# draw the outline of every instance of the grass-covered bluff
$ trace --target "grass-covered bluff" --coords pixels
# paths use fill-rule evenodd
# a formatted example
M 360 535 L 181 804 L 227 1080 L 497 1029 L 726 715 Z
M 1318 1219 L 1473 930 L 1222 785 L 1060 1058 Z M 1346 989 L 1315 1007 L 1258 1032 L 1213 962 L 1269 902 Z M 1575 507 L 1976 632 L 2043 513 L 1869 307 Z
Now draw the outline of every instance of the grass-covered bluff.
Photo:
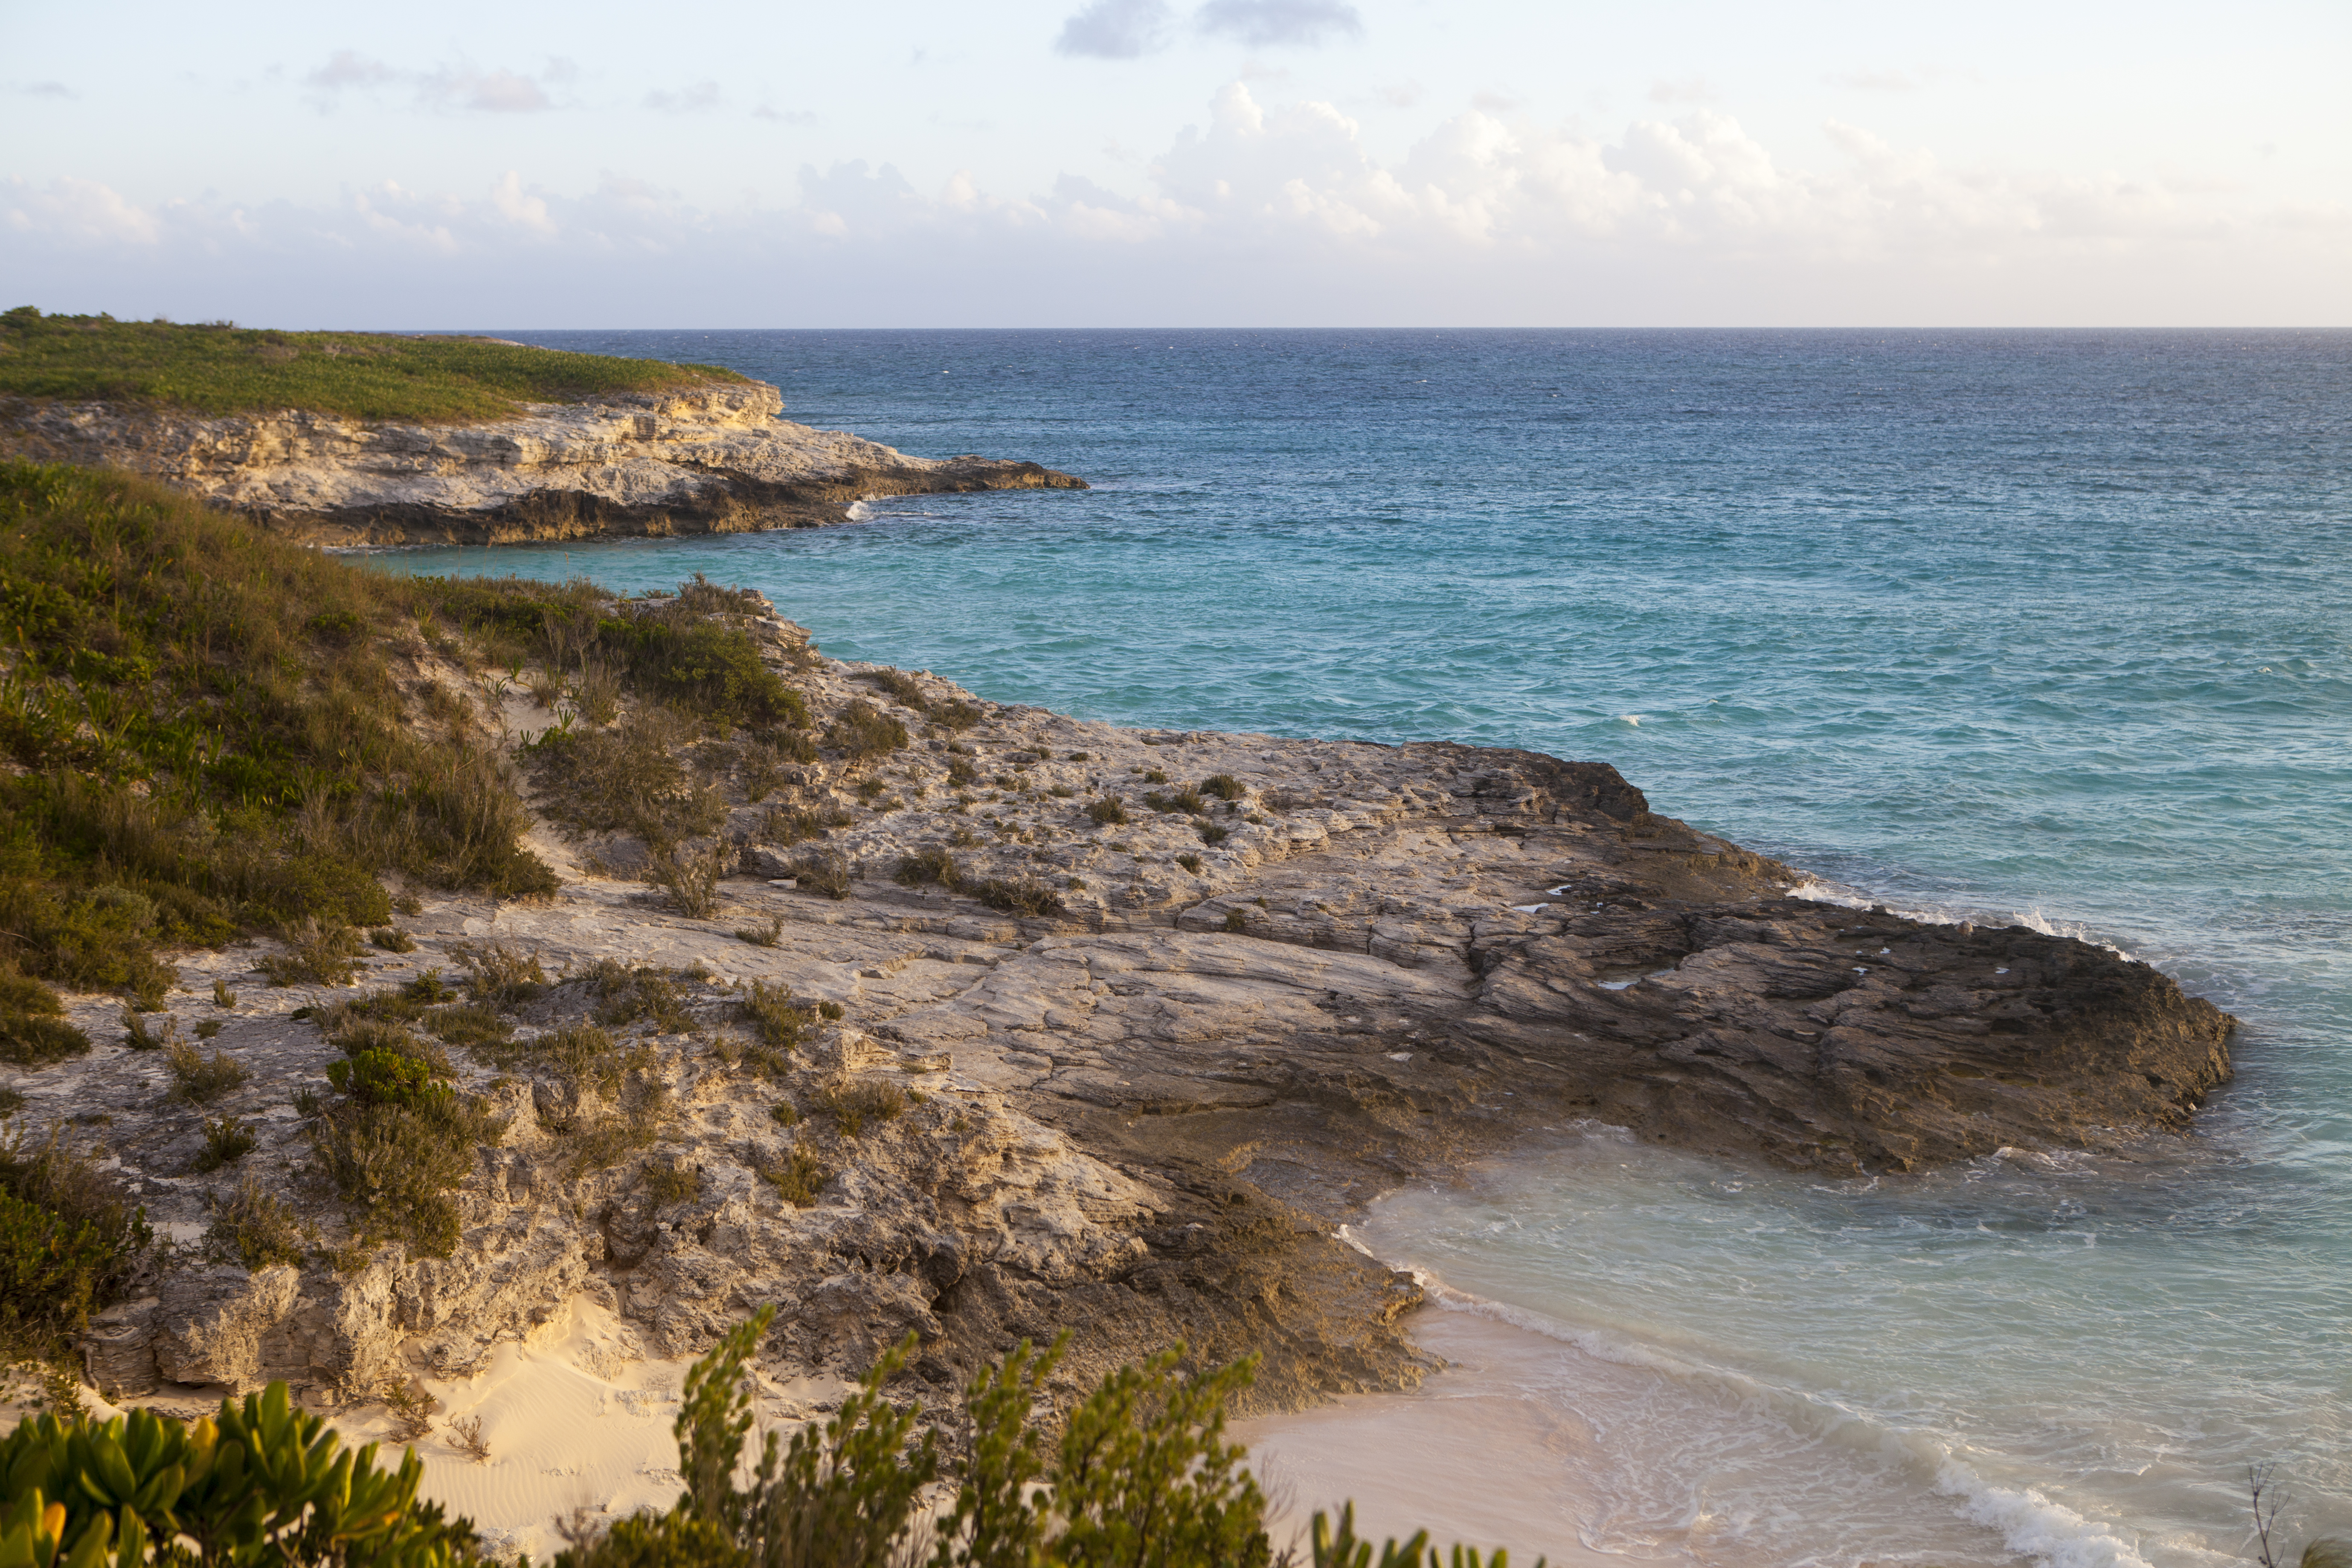
M 552 351 L 481 338 L 278 331 L 50 314 L 26 305 L 0 313 L 0 396 L 129 403 L 220 416 L 296 408 L 362 419 L 442 424 L 513 416 L 529 403 L 560 403 L 611 395 L 682 390 L 712 383 L 743 384 L 747 378 L 719 367 Z

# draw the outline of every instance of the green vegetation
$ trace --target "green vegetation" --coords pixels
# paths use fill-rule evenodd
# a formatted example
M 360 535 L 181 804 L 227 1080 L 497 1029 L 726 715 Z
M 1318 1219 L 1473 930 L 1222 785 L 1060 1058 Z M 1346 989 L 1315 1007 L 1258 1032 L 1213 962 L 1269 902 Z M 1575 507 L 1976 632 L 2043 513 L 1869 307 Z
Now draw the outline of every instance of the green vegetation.
M 1231 774 L 1222 773 L 1209 776 L 1197 786 L 1197 793 L 1206 795 L 1213 795 L 1229 803 L 1243 799 L 1246 792 L 1244 786 Z
M 116 1299 L 134 1277 L 153 1239 L 142 1209 L 132 1205 L 94 1160 L 64 1148 L 55 1129 L 38 1143 L 21 1129 L 0 1135 L 0 1362 L 59 1359 L 86 1327 L 92 1311 Z
M 344 1054 L 328 1070 L 338 1097 L 317 1107 L 310 1135 L 314 1164 L 355 1211 L 362 1245 L 397 1238 L 419 1254 L 447 1258 L 458 1238 L 459 1215 L 452 1194 L 474 1173 L 476 1147 L 498 1142 L 505 1124 L 446 1081 L 453 1070 L 445 1050 L 412 1033 L 395 1015 L 424 1013 L 420 1001 L 396 993 L 382 993 L 324 1011 L 318 1019 L 324 1033 Z
M 300 1263 L 304 1251 L 305 1231 L 289 1205 L 262 1189 L 249 1173 L 218 1207 L 204 1239 L 204 1252 L 217 1260 L 237 1264 L 250 1271 L 275 1265 Z
M 835 1081 L 820 1087 L 814 1098 L 814 1108 L 832 1116 L 842 1136 L 854 1140 L 863 1135 L 867 1121 L 892 1121 L 903 1114 L 908 1103 L 904 1089 L 896 1084 L 867 1080 Z
M 86 1033 L 64 1021 L 62 1000 L 54 990 L 17 973 L 13 965 L 0 965 L 0 1061 L 17 1067 L 37 1067 L 88 1053 L 91 1044 Z
M 553 874 L 517 842 L 528 821 L 490 749 L 463 731 L 407 721 L 402 684 L 421 625 L 445 639 L 500 590 L 386 577 L 268 537 L 151 484 L 67 468 L 0 462 L 0 619 L 10 645 L 0 655 L 0 752 L 12 765 L 0 779 L 0 963 L 46 984 L 121 991 L 152 1007 L 173 977 L 154 953 L 163 944 L 217 944 L 244 930 L 282 932 L 295 939 L 287 978 L 337 976 L 357 947 L 352 926 L 385 924 L 392 911 L 378 872 L 395 868 L 431 884 L 514 896 L 551 890 Z M 0 1013 L 37 1019 L 11 992 Z
M 1125 825 L 1129 821 L 1123 800 L 1116 796 L 1104 796 L 1093 802 L 1086 808 L 1087 816 L 1099 826 Z
M 24 1419 L 0 1444 L 0 1475 L 6 1488 L 0 1508 L 0 1564 L 7 1568 L 132 1568 L 132 1564 L 337 1564 L 348 1568 L 447 1568 L 487 1561 L 469 1521 L 446 1519 L 440 1505 L 417 1500 L 422 1467 L 411 1452 L 393 1472 L 378 1467 L 375 1444 L 339 1453 L 340 1437 L 320 1417 L 293 1407 L 284 1384 L 271 1384 L 264 1393 L 224 1400 L 216 1416 L 187 1425 L 141 1408 L 100 1424 L 51 1414 Z
M 823 1186 L 831 1180 L 834 1173 L 824 1167 L 813 1152 L 795 1145 L 787 1152 L 782 1164 L 767 1163 L 758 1154 L 753 1156 L 754 1168 L 760 1176 L 776 1189 L 780 1196 L 798 1208 L 813 1207 Z M 779 1113 L 790 1108 L 782 1102 L 772 1113 L 780 1123 L 788 1125 L 798 1119 L 796 1110 L 788 1118 Z
M 903 722 L 884 714 L 862 700 L 852 700 L 838 713 L 819 742 L 824 748 L 839 751 L 853 763 L 870 761 L 906 747 L 910 738 Z
M 299 408 L 360 418 L 440 423 L 512 416 L 527 403 L 567 402 L 615 394 L 665 391 L 747 379 L 719 367 L 558 352 L 465 337 L 411 337 L 354 332 L 295 332 L 57 315 L 23 306 L 0 314 L 0 395 L 58 399 L 108 399 L 180 407 L 214 415 Z

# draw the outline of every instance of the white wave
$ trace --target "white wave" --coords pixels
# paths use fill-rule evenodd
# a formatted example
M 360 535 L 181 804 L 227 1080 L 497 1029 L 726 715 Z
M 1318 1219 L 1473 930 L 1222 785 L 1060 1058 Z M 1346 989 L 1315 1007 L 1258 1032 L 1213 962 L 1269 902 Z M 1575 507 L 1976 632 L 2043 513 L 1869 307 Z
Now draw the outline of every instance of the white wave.
M 2078 922 L 2052 921 L 2039 908 L 2021 910 L 1956 904 L 1905 906 L 1887 902 L 1884 898 L 1809 877 L 1786 891 L 1789 897 L 1854 910 L 1879 910 L 1925 924 L 1946 925 L 1967 924 L 1984 927 L 2021 926 L 2046 935 L 2072 938 L 2109 952 L 2129 962 L 2136 956 Z
M 1944 1464 L 1936 1487 L 1939 1494 L 1962 1500 L 1958 1513 L 1970 1521 L 1999 1531 L 2011 1550 L 2037 1558 L 2051 1568 L 2153 1568 L 2136 1545 L 2064 1505 L 2054 1503 L 2032 1489 L 2006 1488 L 1987 1483 L 1969 1466 L 1954 1458 Z
M 846 510 L 846 516 L 850 521 L 868 521 L 876 515 L 866 501 L 861 500 L 853 502 Z

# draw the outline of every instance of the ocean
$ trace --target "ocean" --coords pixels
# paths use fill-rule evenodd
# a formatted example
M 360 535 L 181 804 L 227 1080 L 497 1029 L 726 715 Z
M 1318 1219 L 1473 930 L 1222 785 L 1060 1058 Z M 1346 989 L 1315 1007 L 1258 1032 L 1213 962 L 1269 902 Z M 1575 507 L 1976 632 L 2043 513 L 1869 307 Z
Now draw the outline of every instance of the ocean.
M 1423 1389 L 1246 1427 L 1267 1481 L 1299 1510 L 1356 1496 L 1365 1522 L 1570 1561 L 1796 1564 L 2202 1565 L 2250 1557 L 2247 1467 L 2275 1465 L 2286 1542 L 2352 1525 L 2352 331 L 513 331 L 546 346 L 718 363 L 780 384 L 791 416 L 934 456 L 972 451 L 1076 471 L 1095 489 L 863 502 L 860 527 L 706 539 L 402 552 L 386 565 L 668 585 L 694 572 L 762 589 L 835 655 L 935 669 L 982 694 L 1121 722 L 1392 741 L 1446 738 L 1611 762 L 1668 813 L 1805 868 L 1820 895 L 2068 931 L 2144 958 L 2242 1017 L 2236 1076 L 2186 1139 L 2153 1138 L 2120 1156 L 2011 1152 L 1926 1176 L 1832 1182 L 1643 1147 L 1602 1126 L 1563 1125 L 1453 1180 L 1391 1194 L 1349 1235 L 1375 1256 L 1423 1271 L 1437 1301 L 1416 1331 L 1457 1364 Z

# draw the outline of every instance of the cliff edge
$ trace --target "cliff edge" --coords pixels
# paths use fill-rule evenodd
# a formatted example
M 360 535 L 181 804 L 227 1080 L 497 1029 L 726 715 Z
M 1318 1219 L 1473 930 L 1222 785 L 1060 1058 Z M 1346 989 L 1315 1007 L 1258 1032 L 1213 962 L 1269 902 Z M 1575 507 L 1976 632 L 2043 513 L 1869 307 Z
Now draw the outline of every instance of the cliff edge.
M 450 423 L 375 418 L 299 409 L 210 414 L 146 401 L 0 396 L 0 455 L 136 472 L 235 512 L 300 543 L 334 547 L 494 543 L 745 531 L 845 523 L 856 500 L 889 495 L 1026 489 L 1086 489 L 1084 479 L 1032 463 L 964 456 L 925 459 L 856 436 L 782 420 L 782 394 L 764 382 L 718 382 L 604 394 L 578 402 L 528 404 L 513 416 Z

